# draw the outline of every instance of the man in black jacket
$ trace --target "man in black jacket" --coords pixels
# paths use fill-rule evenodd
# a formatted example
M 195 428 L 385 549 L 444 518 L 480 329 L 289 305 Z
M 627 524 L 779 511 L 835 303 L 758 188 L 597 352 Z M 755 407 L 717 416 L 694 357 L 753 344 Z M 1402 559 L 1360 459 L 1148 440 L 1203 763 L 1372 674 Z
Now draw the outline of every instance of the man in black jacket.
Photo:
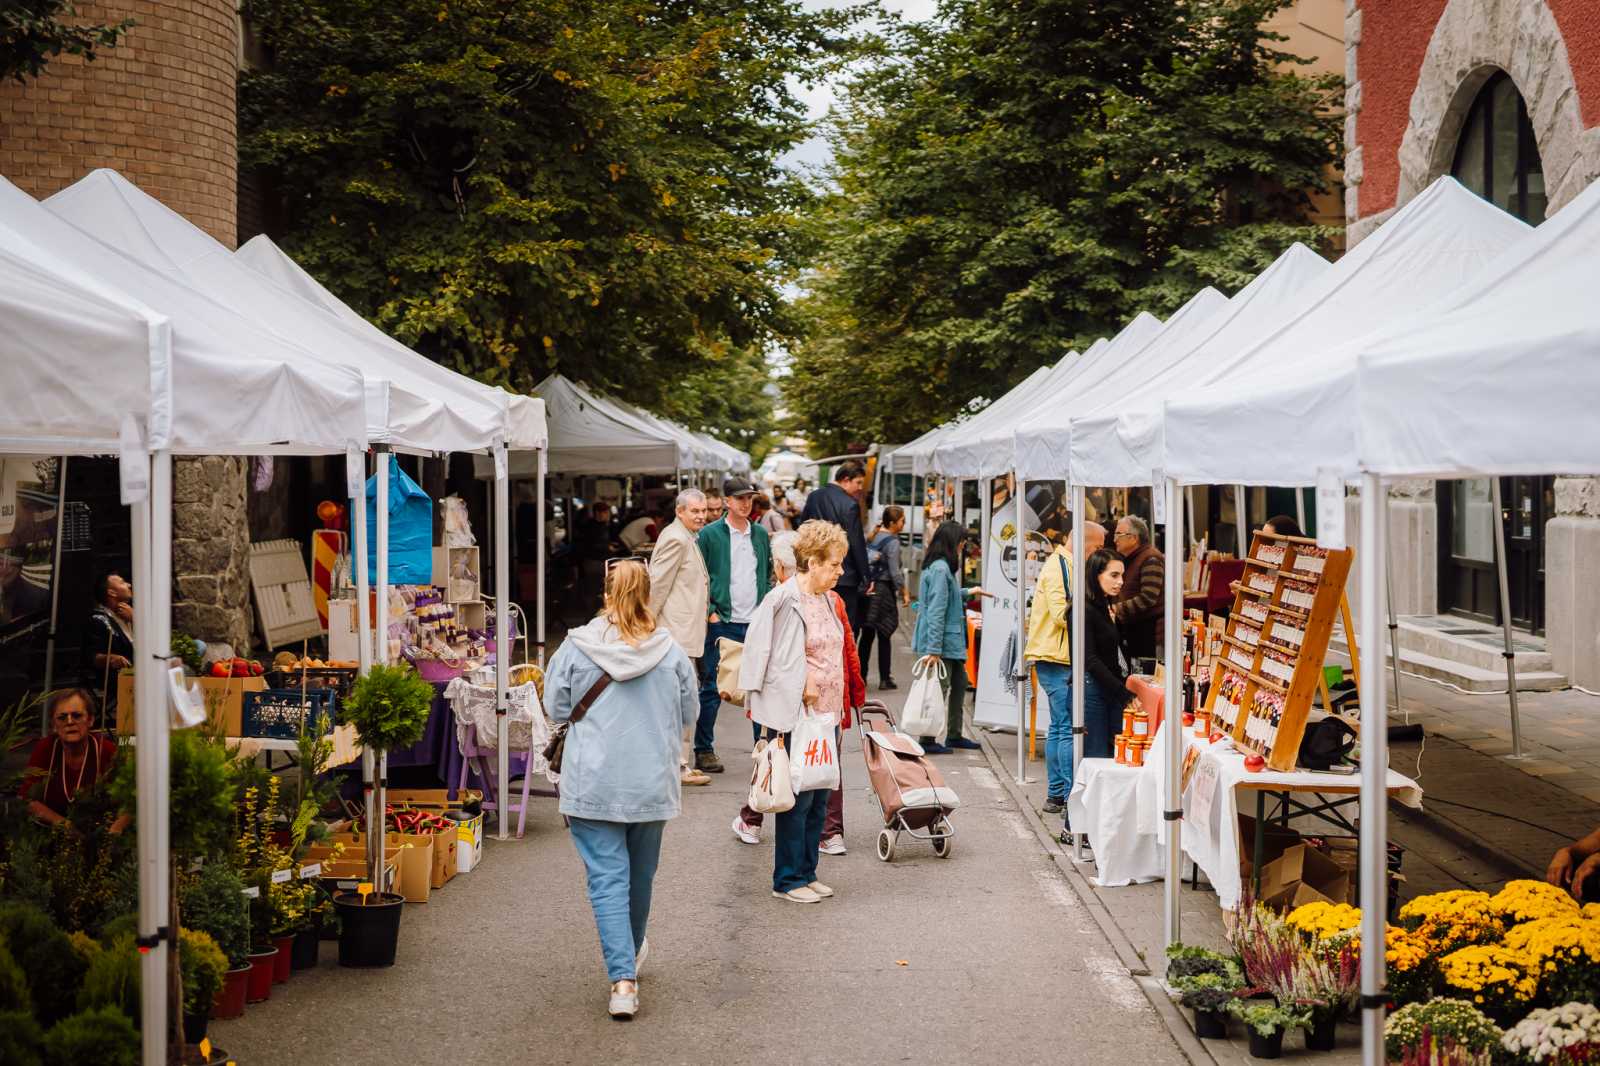
M 863 598 L 867 590 L 867 552 L 862 524 L 860 499 L 865 483 L 865 467 L 860 461 L 851 459 L 841 464 L 835 472 L 833 483 L 810 493 L 801 516 L 801 522 L 818 519 L 834 523 L 845 531 L 849 545 L 842 572 L 835 589 L 845 604 L 853 635 L 859 635 Z

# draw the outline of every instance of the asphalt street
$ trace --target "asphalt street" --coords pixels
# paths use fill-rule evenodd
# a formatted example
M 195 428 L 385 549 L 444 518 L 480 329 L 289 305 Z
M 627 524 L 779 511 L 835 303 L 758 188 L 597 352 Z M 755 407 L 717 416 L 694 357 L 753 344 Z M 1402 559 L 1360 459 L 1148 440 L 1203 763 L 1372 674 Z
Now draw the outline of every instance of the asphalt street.
M 667 829 L 650 924 L 652 952 L 641 981 L 641 1014 L 632 1023 L 615 1023 L 604 1013 L 608 988 L 578 857 L 550 799 L 531 813 L 524 840 L 490 841 L 483 865 L 405 910 L 397 966 L 380 972 L 340 969 L 334 943 L 324 943 L 320 967 L 299 973 L 238 1021 L 214 1023 L 212 1039 L 245 1066 L 401 1066 L 442 1063 L 1120 1063 L 1162 1064 L 1188 1061 L 980 752 L 937 758 L 962 800 L 951 857 L 938 859 L 927 845 L 906 841 L 891 864 L 878 860 L 873 845 L 880 823 L 854 736 L 845 742 L 846 857 L 822 856 L 820 873 L 839 895 L 818 905 L 798 905 L 771 897 L 771 821 L 759 847 L 742 844 L 729 829 L 746 787 L 750 733 L 740 711 L 725 706 L 718 727 L 719 751 L 731 769 L 710 786 L 686 790 L 683 814 Z

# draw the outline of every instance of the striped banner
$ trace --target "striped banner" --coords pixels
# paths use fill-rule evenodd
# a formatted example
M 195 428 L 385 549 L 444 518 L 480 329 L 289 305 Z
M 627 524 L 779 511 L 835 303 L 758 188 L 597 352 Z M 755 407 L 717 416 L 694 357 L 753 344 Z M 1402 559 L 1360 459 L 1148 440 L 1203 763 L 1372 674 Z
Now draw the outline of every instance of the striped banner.
M 312 531 L 312 578 L 313 598 L 321 625 L 325 631 L 328 625 L 328 603 L 336 561 L 345 553 L 345 535 L 342 531 L 323 529 Z

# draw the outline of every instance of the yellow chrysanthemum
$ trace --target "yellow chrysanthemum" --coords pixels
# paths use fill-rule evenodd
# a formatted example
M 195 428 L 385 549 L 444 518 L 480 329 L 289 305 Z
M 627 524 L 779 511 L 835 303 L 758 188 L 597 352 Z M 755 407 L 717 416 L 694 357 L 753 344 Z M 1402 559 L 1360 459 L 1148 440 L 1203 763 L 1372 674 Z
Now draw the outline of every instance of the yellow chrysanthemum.
M 1347 904 L 1336 904 L 1320 901 L 1301 906 L 1290 913 L 1286 919 L 1288 925 L 1307 935 L 1320 939 L 1330 939 L 1359 929 L 1361 918 L 1360 910 Z
M 1490 900 L 1490 907 L 1510 925 L 1554 917 L 1577 917 L 1580 913 L 1579 906 L 1567 892 L 1545 882 L 1523 879 L 1510 882 Z
M 1472 945 L 1447 954 L 1441 962 L 1441 970 L 1445 984 L 1450 988 L 1470 996 L 1473 1002 L 1484 1004 L 1491 1009 L 1515 1006 L 1531 999 L 1537 990 L 1540 965 L 1527 954 L 1499 945 Z

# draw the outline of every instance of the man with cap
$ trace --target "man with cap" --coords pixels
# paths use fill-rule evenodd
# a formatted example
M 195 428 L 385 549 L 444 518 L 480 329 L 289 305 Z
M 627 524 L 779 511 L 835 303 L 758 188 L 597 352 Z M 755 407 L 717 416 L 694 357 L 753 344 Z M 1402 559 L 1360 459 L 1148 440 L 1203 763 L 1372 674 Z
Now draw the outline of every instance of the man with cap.
M 718 639 L 725 637 L 742 643 L 756 608 L 771 586 L 771 556 L 768 530 L 749 520 L 757 488 L 745 478 L 732 477 L 723 484 L 727 515 L 702 527 L 697 539 L 709 578 L 709 599 L 705 648 L 700 661 L 700 709 L 694 743 L 697 770 L 718 774 L 725 769 L 714 751 L 714 734 L 717 715 L 722 701 L 717 685 Z

